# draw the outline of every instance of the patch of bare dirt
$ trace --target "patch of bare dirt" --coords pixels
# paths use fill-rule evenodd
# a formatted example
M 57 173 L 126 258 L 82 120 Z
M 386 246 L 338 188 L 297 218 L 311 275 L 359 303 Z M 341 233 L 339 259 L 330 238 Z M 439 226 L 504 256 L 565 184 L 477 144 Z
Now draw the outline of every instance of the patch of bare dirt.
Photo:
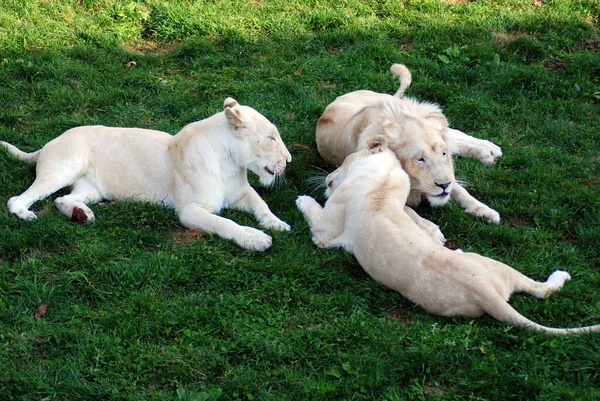
M 313 146 L 302 144 L 293 144 L 286 146 L 288 147 L 290 151 L 294 151 L 298 150 L 303 151 L 307 151 L 311 152 L 316 151 L 316 148 Z
M 412 50 L 413 46 L 411 43 L 403 43 L 402 45 L 401 43 L 399 50 L 403 52 L 408 52 Z
M 459 248 L 459 246 L 458 241 L 457 241 L 453 239 L 449 239 L 451 240 L 447 240 L 445 244 L 445 247 L 451 250 L 455 250 Z
M 500 32 L 492 33 L 492 43 L 495 45 L 510 43 L 519 38 L 524 38 L 532 40 L 536 38 L 531 35 L 523 33 L 514 33 Z
M 592 53 L 597 53 L 599 48 L 599 41 L 595 39 L 591 38 L 587 40 L 585 44 L 585 50 L 589 51 Z
M 386 314 L 386 318 L 390 320 L 392 320 L 402 324 L 409 324 L 412 322 L 413 318 L 399 311 L 388 311 Z
M 549 60 L 543 65 L 548 69 L 552 71 L 558 71 L 564 69 L 566 65 L 561 59 L 557 58 L 551 60 Z
M 171 238 L 176 244 L 181 245 L 188 245 L 194 242 L 203 237 L 203 233 L 199 231 L 195 230 L 189 230 L 183 229 L 174 232 L 171 236 Z
M 438 398 L 442 398 L 446 395 L 446 391 L 436 386 L 431 386 L 425 385 L 423 389 L 423 394 L 426 398 L 433 397 Z
M 124 48 L 133 53 L 144 54 L 148 54 L 163 55 L 168 53 L 178 48 L 181 45 L 177 43 L 163 43 L 157 42 L 150 40 L 141 41 L 132 43 L 124 44 Z

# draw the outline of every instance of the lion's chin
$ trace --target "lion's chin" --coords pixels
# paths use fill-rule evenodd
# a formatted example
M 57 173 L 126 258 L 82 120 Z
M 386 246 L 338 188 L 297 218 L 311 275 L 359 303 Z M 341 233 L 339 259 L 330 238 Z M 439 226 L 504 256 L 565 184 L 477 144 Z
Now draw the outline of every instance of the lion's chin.
M 442 206 L 446 204 L 450 199 L 450 193 L 446 193 L 442 195 L 432 196 L 427 196 L 427 199 L 431 206 L 436 207 Z
M 262 173 L 258 175 L 259 177 L 259 181 L 261 185 L 267 187 L 272 186 L 276 179 L 276 176 L 268 173 Z

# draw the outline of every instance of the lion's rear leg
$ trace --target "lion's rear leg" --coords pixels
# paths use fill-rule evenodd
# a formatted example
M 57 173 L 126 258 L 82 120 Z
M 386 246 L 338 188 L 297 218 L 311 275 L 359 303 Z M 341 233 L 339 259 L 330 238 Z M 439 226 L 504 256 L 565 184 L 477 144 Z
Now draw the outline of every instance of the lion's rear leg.
M 79 223 L 90 222 L 95 219 L 94 213 L 92 211 L 87 205 L 89 203 L 96 203 L 102 199 L 102 196 L 96 188 L 84 181 L 77 181 L 74 185 L 73 191 L 69 194 L 58 198 L 55 201 L 55 205 L 59 211 L 68 217 L 73 221 Z
M 36 215 L 29 209 L 32 204 L 47 197 L 62 188 L 70 185 L 82 174 L 83 168 L 75 163 L 68 161 L 64 162 L 58 161 L 51 161 L 51 167 L 47 167 L 39 162 L 37 170 L 36 178 L 31 186 L 24 192 L 20 195 L 10 198 L 8 202 L 8 208 L 10 212 L 22 219 L 28 220 L 35 219 Z
M 549 276 L 546 282 L 537 282 L 517 272 L 520 276 L 515 286 L 514 291 L 517 292 L 523 292 L 528 293 L 540 299 L 544 299 L 550 296 L 562 288 L 565 282 L 571 279 L 571 277 L 567 272 L 558 270 Z

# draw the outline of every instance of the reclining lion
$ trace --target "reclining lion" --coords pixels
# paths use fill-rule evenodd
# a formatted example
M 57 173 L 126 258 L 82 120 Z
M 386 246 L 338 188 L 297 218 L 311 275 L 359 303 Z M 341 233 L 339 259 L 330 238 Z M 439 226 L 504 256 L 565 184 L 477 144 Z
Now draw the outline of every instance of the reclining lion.
M 367 273 L 377 281 L 397 291 L 430 313 L 443 316 L 465 315 L 471 317 L 479 317 L 486 313 L 501 321 L 555 334 L 585 333 L 600 330 L 600 325 L 569 329 L 559 329 L 542 326 L 526 318 L 510 306 L 507 301 L 513 292 L 525 292 L 540 298 L 545 298 L 559 290 L 570 277 L 565 271 L 555 271 L 545 283 L 535 281 L 504 264 L 477 254 L 452 251 L 436 243 L 420 230 L 403 209 L 410 190 L 409 176 L 403 170 L 393 151 L 388 149 L 386 136 L 368 137 L 364 148 L 348 156 L 340 167 L 327 177 L 326 203 L 323 209 L 312 197 L 298 196 L 296 203 L 308 221 L 314 242 L 321 247 L 341 247 L 353 254 Z
M 160 203 L 175 208 L 181 222 L 185 227 L 219 235 L 232 240 L 246 249 L 263 250 L 271 245 L 272 237 L 254 228 L 241 226 L 230 220 L 216 215 L 222 208 L 235 208 L 251 212 L 262 227 L 289 231 L 289 225 L 277 218 L 247 181 L 247 168 L 257 174 L 262 185 L 271 185 L 284 171 L 291 158 L 275 126 L 257 111 L 229 98 L 224 101 L 224 111 L 204 120 L 189 124 L 174 136 L 164 132 L 137 128 L 113 128 L 101 126 L 86 126 L 73 128 L 46 144 L 42 149 L 32 153 L 26 153 L 5 142 L 0 142 L 12 154 L 19 159 L 37 163 L 35 182 L 23 194 L 11 198 L 8 202 L 9 211 L 22 219 L 33 219 L 37 216 L 28 209 L 34 203 L 67 186 L 72 186 L 72 192 L 55 200 L 57 209 L 76 222 L 94 221 L 94 214 L 87 205 L 105 199 L 134 199 Z
M 410 72 L 404 65 L 394 64 L 391 68 L 391 72 L 400 79 L 401 86 L 393 96 L 366 90 L 355 91 L 339 97 L 327 107 L 318 122 L 316 130 L 316 141 L 319 153 L 328 162 L 339 166 L 347 156 L 355 151 L 362 141 L 371 136 L 381 134 L 382 121 L 386 119 L 396 122 L 399 128 L 394 136 L 389 138 L 390 148 L 394 151 L 411 180 L 411 190 L 407 202 L 408 206 L 416 206 L 425 197 L 432 206 L 440 206 L 453 199 L 467 212 L 484 218 L 493 223 L 499 223 L 500 219 L 499 213 L 477 200 L 464 189 L 455 179 L 451 155 L 455 154 L 477 158 L 486 165 L 494 164 L 497 158 L 502 155 L 501 149 L 489 141 L 477 139 L 457 130 L 448 128 L 448 123 L 440 108 L 436 105 L 402 97 L 411 80 Z

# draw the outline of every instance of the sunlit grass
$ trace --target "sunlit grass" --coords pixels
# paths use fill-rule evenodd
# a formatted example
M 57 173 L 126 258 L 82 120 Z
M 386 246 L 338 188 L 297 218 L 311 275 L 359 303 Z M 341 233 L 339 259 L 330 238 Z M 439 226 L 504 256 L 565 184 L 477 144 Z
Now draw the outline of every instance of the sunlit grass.
M 600 323 L 600 274 L 598 270 L 600 223 L 600 73 L 598 3 L 582 1 L 442 1 L 216 1 L 0 1 L 0 137 L 26 150 L 35 150 L 70 127 L 91 124 L 146 127 L 175 133 L 185 124 L 217 113 L 228 95 L 255 108 L 276 124 L 294 156 L 283 185 L 259 190 L 271 209 L 293 227 L 290 233 L 273 232 L 274 246 L 265 253 L 247 253 L 226 240 L 181 229 L 174 211 L 160 206 L 128 202 L 93 205 L 97 220 L 88 226 L 71 223 L 53 207 L 54 196 L 33 205 L 40 219 L 25 223 L 8 214 L 5 201 L 31 184 L 36 169 L 0 152 L 0 398 L 19 400 L 46 399 L 62 400 L 355 399 L 598 399 L 598 335 L 556 339 L 493 321 L 434 317 L 371 280 L 352 257 L 341 251 L 316 249 L 294 201 L 298 194 L 310 193 L 323 200 L 312 178 L 331 170 L 317 155 L 313 132 L 321 112 L 335 97 L 358 88 L 394 93 L 398 82 L 389 72 L 390 63 L 405 63 L 414 75 L 407 95 L 441 104 L 452 126 L 499 144 L 505 155 L 490 169 L 472 160 L 456 159 L 457 177 L 470 183 L 469 191 L 502 214 L 502 223 L 495 227 L 462 212 L 455 204 L 437 210 L 422 206 L 418 212 L 441 225 L 446 237 L 464 248 L 502 260 L 538 280 L 560 268 L 574 276 L 554 298 L 544 301 L 517 295 L 510 302 L 525 315 L 548 326 L 564 327 Z M 223 215 L 256 227 L 254 219 L 245 213 L 226 211 Z M 49 306 L 44 318 L 34 317 L 40 304 Z

